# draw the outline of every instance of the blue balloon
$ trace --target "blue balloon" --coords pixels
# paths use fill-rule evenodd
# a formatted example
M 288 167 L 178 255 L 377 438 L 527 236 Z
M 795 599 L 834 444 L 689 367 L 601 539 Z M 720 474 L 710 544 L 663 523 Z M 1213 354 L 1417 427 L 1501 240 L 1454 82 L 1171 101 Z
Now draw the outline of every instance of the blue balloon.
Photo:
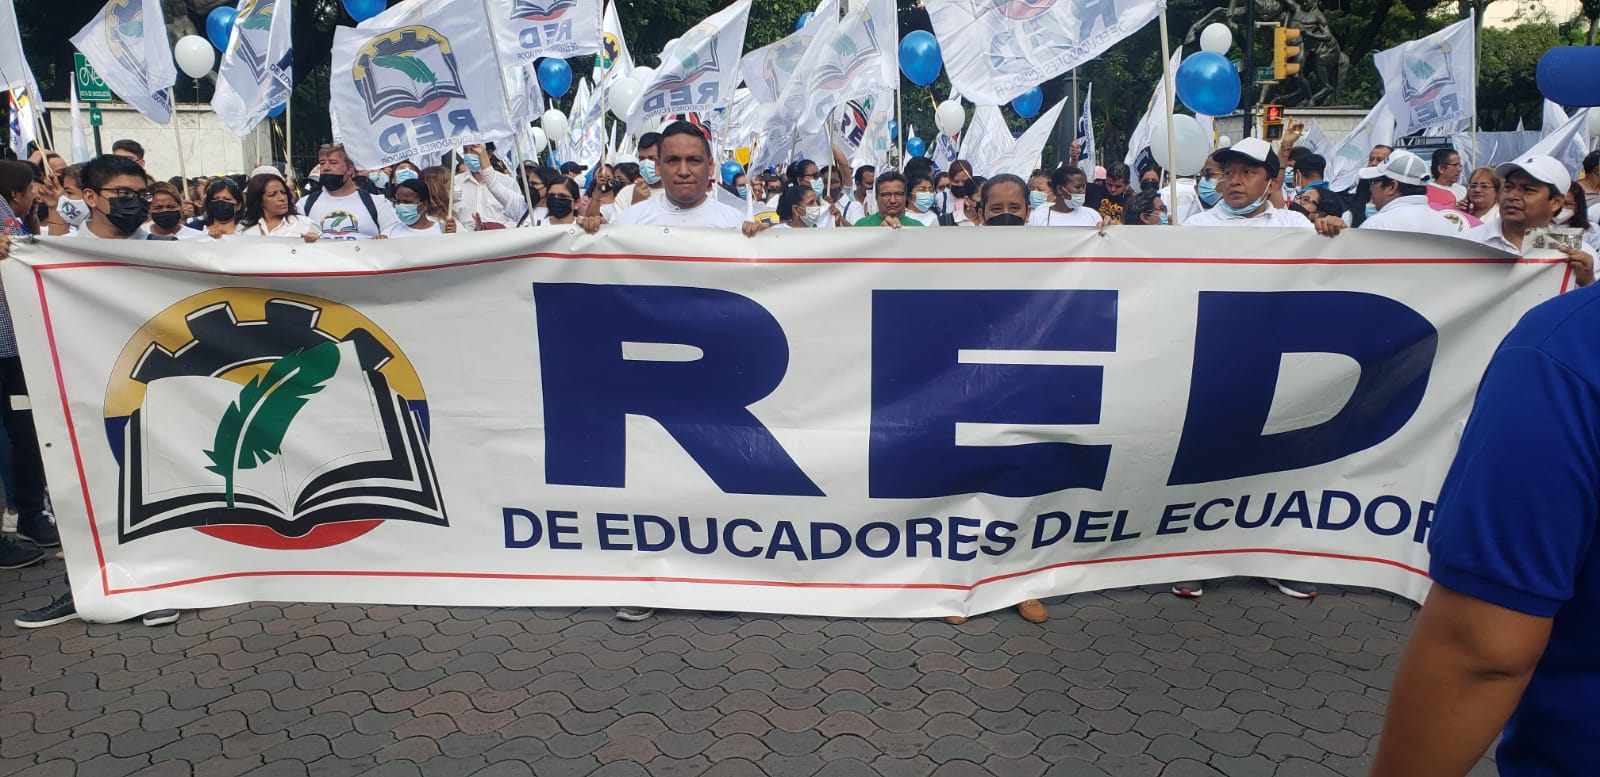
M 891 119 L 889 122 L 889 132 L 892 139 L 899 139 L 899 128 L 897 120 Z
M 721 175 L 723 184 L 727 186 L 732 186 L 735 177 L 743 173 L 745 169 L 738 161 L 730 160 L 723 163 L 721 167 Z
M 1042 107 L 1044 97 L 1040 86 L 1036 86 L 1011 100 L 1011 106 L 1016 113 L 1023 118 L 1030 119 L 1037 115 Z
M 270 117 L 275 118 L 283 114 L 287 105 L 287 101 L 276 106 L 269 110 L 268 115 Z
M 1587 107 L 1600 106 L 1600 81 L 1593 77 L 1600 65 L 1600 47 L 1576 46 L 1553 47 L 1541 57 L 1536 68 L 1536 83 L 1541 94 L 1552 102 L 1569 107 Z
M 206 34 L 213 46 L 220 52 L 226 51 L 233 26 L 238 12 L 232 7 L 221 6 L 214 9 L 208 14 L 205 24 Z
M 1240 75 L 1231 62 L 1223 54 L 1207 51 L 1201 51 L 1186 58 L 1180 65 L 1175 76 L 1177 94 L 1182 103 L 1197 114 L 1209 116 L 1225 116 L 1234 111 L 1239 105 L 1241 93 Z
M 368 19 L 382 12 L 386 6 L 385 0 L 343 0 L 343 5 L 348 14 L 358 22 Z
M 801 29 L 813 18 L 814 14 L 813 12 L 805 12 L 798 18 L 795 29 L 797 32 Z
M 902 40 L 899 47 L 899 60 L 901 69 L 905 76 L 914 83 L 925 87 L 931 84 L 938 78 L 942 65 L 942 57 L 939 44 L 933 34 L 925 30 L 917 30 L 906 35 Z
M 558 99 L 566 94 L 570 88 L 572 80 L 572 72 L 570 66 L 564 59 L 554 58 L 542 58 L 537 64 L 537 77 L 541 88 L 547 95 Z
M 913 136 L 906 141 L 906 152 L 910 158 L 922 157 L 926 150 L 926 143 L 920 138 Z

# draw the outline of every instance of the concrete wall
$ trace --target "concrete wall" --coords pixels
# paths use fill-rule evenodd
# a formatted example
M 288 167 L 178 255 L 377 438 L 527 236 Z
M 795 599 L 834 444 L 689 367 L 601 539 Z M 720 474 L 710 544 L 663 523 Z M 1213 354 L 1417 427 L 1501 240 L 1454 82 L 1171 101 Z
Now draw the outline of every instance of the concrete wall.
M 133 139 L 145 147 L 145 167 L 152 176 L 163 180 L 184 172 L 189 176 L 243 173 L 283 155 L 280 149 L 275 155 L 272 151 L 270 129 L 265 121 L 246 137 L 241 139 L 221 121 L 220 117 L 207 104 L 178 104 L 174 118 L 179 128 L 176 137 L 172 125 L 156 125 L 127 104 L 117 102 L 99 104 L 104 119 L 101 129 L 102 150 L 109 154 L 114 141 L 125 138 Z M 50 102 L 45 105 L 52 112 L 53 142 L 63 155 L 70 157 L 70 109 L 67 103 Z M 90 143 L 89 153 L 93 154 L 93 132 L 88 126 L 88 106 L 83 106 L 83 120 Z M 182 142 L 182 162 L 180 166 L 179 135 Z
M 1336 144 L 1366 116 L 1371 108 L 1357 107 L 1333 108 L 1304 108 L 1286 109 L 1285 114 L 1287 118 L 1304 121 L 1309 128 L 1314 121 L 1328 137 L 1330 142 Z M 1215 123 L 1217 134 L 1236 140 L 1243 137 L 1244 114 L 1216 118 Z M 1256 116 L 1258 135 L 1260 118 L 1259 111 Z

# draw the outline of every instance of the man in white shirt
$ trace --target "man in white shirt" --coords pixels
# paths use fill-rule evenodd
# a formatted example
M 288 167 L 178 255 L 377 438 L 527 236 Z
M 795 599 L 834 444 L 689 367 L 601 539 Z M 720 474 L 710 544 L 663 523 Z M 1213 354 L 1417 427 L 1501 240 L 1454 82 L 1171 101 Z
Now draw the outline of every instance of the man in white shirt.
M 1463 229 L 1440 212 L 1433 209 L 1429 203 L 1426 188 L 1430 179 L 1428 163 L 1410 151 L 1396 150 L 1381 164 L 1360 170 L 1357 176 L 1370 182 L 1371 201 L 1379 211 L 1360 225 L 1362 229 L 1382 230 L 1458 237 L 1463 236 Z
M 744 223 L 744 214 L 708 195 L 714 164 L 709 141 L 699 128 L 689 122 L 677 121 L 669 125 L 661 134 L 657 166 L 663 186 L 663 196 L 636 203 L 621 214 L 614 223 L 689 227 L 740 228 Z M 598 232 L 601 222 L 599 216 L 585 216 L 577 221 L 590 234 Z
M 321 188 L 301 199 L 296 208 L 317 224 L 324 240 L 349 240 L 379 238 L 399 223 L 392 206 L 386 198 L 373 196 L 355 185 L 355 168 L 341 144 L 328 144 L 319 149 L 319 177 Z
M 81 175 L 83 200 L 90 216 L 83 226 L 68 235 L 74 237 L 139 240 L 176 240 L 166 236 L 153 236 L 143 225 L 147 221 L 152 194 L 143 167 L 127 155 L 115 154 L 97 157 L 86 164 Z
M 855 170 L 853 175 L 855 187 L 849 196 L 843 214 L 845 223 L 850 225 L 877 212 L 876 199 L 873 195 L 876 173 L 876 167 L 872 165 L 863 165 Z
M 1547 254 L 1549 258 L 1566 257 L 1576 285 L 1581 287 L 1593 284 L 1595 256 L 1586 248 L 1570 249 L 1566 248 L 1534 249 L 1525 239 L 1531 230 L 1552 226 L 1552 220 L 1564 203 L 1566 192 L 1571 183 L 1571 174 L 1561 162 L 1548 156 L 1531 155 L 1499 165 L 1494 171 L 1503 181 L 1498 212 L 1465 236 L 1491 247 L 1527 258 L 1547 258 L 1529 254 Z
M 1458 203 L 1466 198 L 1466 188 L 1459 183 L 1463 170 L 1463 165 L 1459 153 L 1449 147 L 1435 150 L 1432 156 L 1432 183 L 1442 189 L 1448 190 Z
M 467 229 L 495 229 L 508 227 L 517 223 L 527 210 L 527 201 L 517 183 L 511 176 L 500 172 L 491 166 L 490 154 L 481 143 L 464 147 L 462 159 L 467 171 L 455 174 L 454 183 L 456 200 L 455 213 L 460 226 Z
M 1258 138 L 1248 137 L 1237 141 L 1230 147 L 1216 152 L 1212 158 L 1222 167 L 1222 176 L 1217 185 L 1221 198 L 1214 207 L 1196 214 L 1184 222 L 1185 226 L 1273 227 L 1312 228 L 1312 223 L 1298 212 L 1272 207 L 1268 194 L 1280 185 L 1280 164 L 1278 156 L 1267 142 Z

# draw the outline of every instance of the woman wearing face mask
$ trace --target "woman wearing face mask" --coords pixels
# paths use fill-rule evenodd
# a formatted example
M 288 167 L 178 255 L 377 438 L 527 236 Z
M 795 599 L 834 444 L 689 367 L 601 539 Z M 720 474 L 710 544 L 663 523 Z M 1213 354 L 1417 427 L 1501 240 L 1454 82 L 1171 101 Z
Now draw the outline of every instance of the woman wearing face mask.
M 412 179 L 402 183 L 396 183 L 394 189 L 396 216 L 399 222 L 391 227 L 386 233 L 389 238 L 405 238 L 444 234 L 445 230 L 443 224 L 429 217 L 431 194 L 430 187 L 419 179 Z
M 1125 196 L 1122 223 L 1126 225 L 1169 225 L 1169 212 L 1157 190 L 1142 190 L 1135 192 L 1130 192 Z
M 180 240 L 206 240 L 211 238 L 206 232 L 183 224 L 181 194 L 177 188 L 168 182 L 158 182 L 151 187 L 152 197 L 149 207 L 149 221 L 146 226 L 151 234 L 170 237 Z
M 580 189 L 574 180 L 564 177 L 561 181 L 552 182 L 547 187 L 544 200 L 546 212 L 542 225 L 553 226 L 566 226 L 576 223 L 576 208 L 580 195 Z
M 1574 182 L 1570 187 L 1561 209 L 1551 221 L 1552 225 L 1560 226 L 1582 230 L 1581 234 L 1584 243 L 1593 251 L 1600 253 L 1600 229 L 1590 222 L 1588 217 L 1590 197 L 1578 182 Z
M 1054 195 L 1054 204 L 1048 207 L 1038 207 L 1033 210 L 1028 221 L 1028 226 L 1099 227 L 1103 220 L 1098 211 L 1084 206 L 1087 189 L 1087 177 L 1082 169 L 1072 166 L 1061 166 L 1050 173 L 1050 185 Z M 1031 195 L 1034 201 L 1038 201 L 1037 195 Z
M 1055 198 L 1051 184 L 1051 175 L 1042 170 L 1036 170 L 1029 179 L 1029 190 L 1028 195 L 1030 211 L 1054 206 Z
M 241 214 L 241 197 L 238 185 L 230 178 L 219 178 L 211 181 L 207 186 L 201 210 L 201 216 L 195 221 L 190 222 L 189 226 L 205 231 L 213 239 L 234 234 L 238 227 L 238 218 Z
M 408 161 L 403 161 L 394 166 L 394 171 L 392 175 L 392 183 L 396 184 L 420 179 L 420 169 L 415 165 Z
M 908 178 L 909 188 L 908 206 L 903 217 L 917 221 L 924 226 L 937 226 L 937 215 L 933 210 L 936 204 L 937 198 L 934 185 L 931 179 L 925 176 Z
M 792 229 L 816 227 L 823 210 L 816 194 L 810 187 L 789 186 L 781 193 L 775 210 L 782 221 L 772 227 L 776 229 Z
M 1185 223 L 1188 217 L 1200 211 L 1213 207 L 1221 199 L 1221 195 L 1217 188 L 1218 184 L 1223 177 L 1222 168 L 1214 159 L 1208 156 L 1201 170 L 1196 178 L 1196 192 L 1199 208 L 1191 212 L 1180 212 L 1178 223 Z
M 89 210 L 84 202 L 81 188 L 81 179 L 82 163 L 65 168 L 60 174 L 59 179 L 61 192 L 55 204 L 56 218 L 50 220 L 48 234 L 55 235 L 69 234 L 82 226 L 89 218 Z
M 275 173 L 260 173 L 250 179 L 245 191 L 245 210 L 241 218 L 237 234 L 253 236 L 276 237 L 299 237 L 306 242 L 316 242 L 322 235 L 316 222 L 298 213 L 296 205 L 283 178 Z
M 1322 216 L 1327 215 L 1342 218 L 1346 210 L 1346 204 L 1343 196 L 1325 187 L 1313 187 L 1305 190 L 1296 195 L 1288 206 L 1290 210 L 1298 211 L 1314 222 Z
M 386 169 L 379 168 L 368 172 L 367 177 L 370 187 L 370 193 L 381 196 L 393 200 L 392 180 L 390 172 Z
M 1493 215 L 1497 215 L 1501 184 L 1493 169 L 1488 167 L 1479 167 L 1472 172 L 1467 187 L 1467 195 L 1461 210 L 1481 220 L 1487 220 Z

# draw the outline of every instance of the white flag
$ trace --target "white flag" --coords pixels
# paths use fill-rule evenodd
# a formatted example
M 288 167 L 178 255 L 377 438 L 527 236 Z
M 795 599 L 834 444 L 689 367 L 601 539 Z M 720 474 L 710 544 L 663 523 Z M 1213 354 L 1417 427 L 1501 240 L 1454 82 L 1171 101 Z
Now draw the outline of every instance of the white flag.
M 939 133 L 932 150 L 928 155 L 939 170 L 947 170 L 952 163 L 959 159 L 960 137 L 953 138 L 943 133 Z
M 1006 171 L 1015 141 L 1000 109 L 991 105 L 981 105 L 975 109 L 961 141 L 960 158 L 970 163 L 976 176 L 990 177 Z
M 739 79 L 739 66 L 752 0 L 737 0 L 733 4 L 706 19 L 682 35 L 661 57 L 661 65 L 644 85 L 627 112 L 629 125 L 641 126 L 644 120 L 673 114 L 708 111 L 731 104 Z
M 1042 154 L 1045 146 L 1053 134 L 1060 116 L 1066 105 L 1066 99 L 1064 98 L 1053 107 L 1040 116 L 1017 138 L 1010 154 L 1008 162 L 1003 170 L 1028 180 L 1033 171 L 1041 169 Z
M 1594 108 L 1582 108 L 1574 113 L 1564 124 L 1550 132 L 1523 155 L 1542 155 L 1554 158 L 1566 166 L 1569 172 L 1582 171 L 1582 162 L 1587 152 L 1586 141 L 1589 112 Z
M 606 5 L 602 28 L 602 45 L 596 61 L 597 68 L 606 75 L 626 76 L 633 70 L 634 64 L 617 14 L 615 0 Z
M 1470 13 L 1468 18 L 1424 38 L 1408 42 L 1375 55 L 1375 63 L 1385 88 L 1384 100 L 1395 120 L 1397 133 L 1403 136 L 1434 126 L 1456 124 L 1469 121 L 1476 111 L 1473 21 Z
M 542 57 L 566 58 L 602 51 L 602 15 L 601 0 L 481 0 L 486 4 L 501 57 L 506 64 L 531 62 Z
M 76 85 L 76 80 L 72 78 L 69 82 L 70 92 L 70 128 L 71 132 L 70 151 L 70 159 L 73 164 L 80 164 L 89 161 L 91 157 L 90 150 L 91 146 L 83 118 Z
M 18 159 L 27 159 L 29 152 L 28 146 L 37 141 L 36 130 L 37 123 L 34 116 L 32 99 L 25 89 L 13 88 L 6 94 L 10 120 L 9 125 L 10 147 Z
M 385 166 L 414 156 L 439 154 L 461 146 L 511 136 L 512 130 L 494 57 L 486 55 L 493 42 L 480 4 L 438 0 L 414 0 L 367 20 L 359 28 L 339 27 L 335 32 L 330 79 L 332 111 L 339 125 L 362 129 L 343 138 L 350 157 L 363 167 Z
M 852 100 L 899 87 L 897 19 L 894 0 L 852 0 L 849 12 L 830 30 L 825 24 L 811 42 L 798 67 L 804 79 L 791 84 L 791 88 L 803 89 L 805 98 L 805 109 L 799 121 L 801 132 L 809 132 L 822 128 L 832 110 Z
M 1583 159 L 1588 152 L 1588 133 L 1580 126 L 1576 132 L 1572 133 L 1569 142 L 1549 155 L 1561 161 L 1571 169 L 1581 171 Z M 1545 98 L 1543 109 L 1543 120 L 1541 139 L 1569 131 L 1569 117 L 1561 106 Z
M 869 102 L 869 119 L 861 141 L 851 159 L 852 170 L 863 165 L 872 165 L 876 168 L 884 168 L 888 159 L 888 151 L 893 142 L 889 132 L 889 124 L 893 120 L 895 106 L 893 92 L 887 92 L 874 96 Z
M 1333 149 L 1327 160 L 1325 176 L 1334 191 L 1343 191 L 1353 188 L 1357 182 L 1356 173 L 1365 166 L 1374 145 L 1392 145 L 1395 134 L 1395 122 L 1385 102 L 1379 102 Z
M 1096 164 L 1097 154 L 1097 146 L 1093 130 L 1091 109 L 1092 101 L 1092 82 L 1087 88 L 1075 131 L 1075 141 L 1079 146 L 1080 151 L 1078 164 L 1079 168 L 1091 174 Z
M 1165 0 L 941 0 L 925 0 L 951 83 L 968 99 L 980 105 L 1001 105 L 1035 86 L 1092 59 L 1157 17 L 1165 5 Z
M 1325 157 L 1333 151 L 1331 140 L 1327 136 L 1325 132 L 1315 120 L 1310 120 L 1298 146 L 1307 148 L 1317 154 Z
M 1157 122 L 1164 123 L 1168 101 L 1165 76 L 1157 78 L 1152 94 L 1145 113 L 1129 136 L 1127 152 L 1123 162 L 1137 175 L 1135 168 L 1139 156 L 1150 144 L 1151 135 Z M 1181 51 L 1173 51 L 1170 62 L 1170 72 L 1176 73 L 1181 60 Z M 1157 160 L 1164 166 L 1166 160 Z
M 38 94 L 38 88 L 22 48 L 20 33 L 13 0 L 0 0 L 0 91 L 7 91 L 15 89 L 26 89 L 34 94 Z
M 245 0 L 239 7 L 228 46 L 218 73 L 217 87 L 211 105 L 227 125 L 240 137 L 246 136 L 275 108 L 288 100 L 292 86 L 291 2 L 280 0 Z
M 823 0 L 813 12 L 811 17 L 802 28 L 776 42 L 745 55 L 740 62 L 740 74 L 755 99 L 762 103 L 775 103 L 797 77 L 797 67 L 818 30 L 826 27 L 831 28 L 839 16 L 837 0 Z M 794 110 L 795 117 L 799 115 L 800 107 Z
M 113 92 L 157 124 L 168 124 L 172 116 L 172 86 L 176 79 L 176 65 L 168 42 L 166 25 L 159 0 L 111 0 L 71 40 Z

